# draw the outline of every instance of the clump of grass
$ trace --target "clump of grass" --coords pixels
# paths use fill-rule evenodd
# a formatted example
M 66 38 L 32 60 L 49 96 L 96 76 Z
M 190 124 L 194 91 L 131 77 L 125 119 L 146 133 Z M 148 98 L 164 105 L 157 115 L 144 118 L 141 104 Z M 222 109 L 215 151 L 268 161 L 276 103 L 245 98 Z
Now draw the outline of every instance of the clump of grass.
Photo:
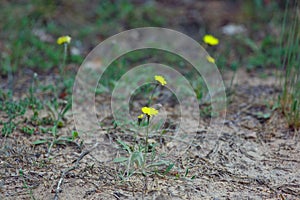
M 290 5 L 288 0 L 287 1 L 282 31 L 282 47 L 284 48 L 285 52 L 283 60 L 284 75 L 284 79 L 281 84 L 283 88 L 283 91 L 279 98 L 282 110 L 282 111 L 286 117 L 289 127 L 293 129 L 300 129 L 300 54 L 299 56 L 300 48 L 300 16 L 299 5 L 297 1 L 293 1 Z

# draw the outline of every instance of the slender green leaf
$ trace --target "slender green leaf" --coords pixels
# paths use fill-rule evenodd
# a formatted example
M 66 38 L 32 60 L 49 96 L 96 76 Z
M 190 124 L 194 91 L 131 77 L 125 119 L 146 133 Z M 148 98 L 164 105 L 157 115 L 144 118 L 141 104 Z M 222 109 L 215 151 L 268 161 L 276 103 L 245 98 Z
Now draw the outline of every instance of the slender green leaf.
M 123 141 L 119 140 L 117 140 L 117 144 L 118 143 L 126 150 L 130 153 L 131 153 L 130 147 L 125 143 Z
M 174 166 L 174 164 L 172 162 L 167 168 L 163 174 L 164 175 L 165 175 L 170 172 L 170 171 Z
M 160 161 L 152 163 L 151 164 L 146 167 L 151 167 L 164 165 L 168 165 L 168 162 L 166 161 Z
M 189 169 L 187 168 L 185 172 L 185 175 L 184 175 L 186 178 L 189 172 Z
M 119 163 L 127 161 L 129 159 L 126 157 L 120 157 L 116 158 L 112 161 L 118 163 Z
M 32 143 L 32 144 L 36 145 L 43 144 L 49 142 L 46 140 L 37 140 Z
M 72 136 L 73 140 L 77 138 L 78 138 L 79 135 L 77 131 L 72 131 Z
M 132 152 L 131 159 L 131 163 L 135 162 L 136 160 L 138 164 L 138 166 L 142 166 L 144 162 L 144 157 L 142 152 L 134 152 L 133 154 Z

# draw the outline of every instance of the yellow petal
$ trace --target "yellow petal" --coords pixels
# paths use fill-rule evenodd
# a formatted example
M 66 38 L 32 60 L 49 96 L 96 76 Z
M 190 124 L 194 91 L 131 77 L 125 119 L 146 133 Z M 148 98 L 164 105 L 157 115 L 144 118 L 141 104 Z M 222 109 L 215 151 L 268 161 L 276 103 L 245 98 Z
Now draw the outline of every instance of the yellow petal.
M 144 114 L 140 114 L 138 117 L 138 119 L 142 119 L 144 116 Z
M 158 110 L 154 109 L 156 108 L 148 107 L 144 107 L 141 109 L 143 113 L 149 116 L 156 115 L 158 114 Z

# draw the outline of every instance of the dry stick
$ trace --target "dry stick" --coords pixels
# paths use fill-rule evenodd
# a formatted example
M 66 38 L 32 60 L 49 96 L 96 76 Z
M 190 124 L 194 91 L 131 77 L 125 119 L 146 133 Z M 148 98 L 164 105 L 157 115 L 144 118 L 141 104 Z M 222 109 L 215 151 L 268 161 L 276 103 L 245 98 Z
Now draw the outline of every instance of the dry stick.
M 64 177 L 71 171 L 75 170 L 79 165 L 80 160 L 84 158 L 83 157 L 90 153 L 92 151 L 98 146 L 98 141 L 96 144 L 89 149 L 81 153 L 81 154 L 75 162 L 72 163 L 76 163 L 72 167 L 68 168 L 62 172 L 62 174 L 57 186 L 55 193 L 54 200 L 58 200 L 58 195 L 60 191 L 60 188 L 62 184 Z

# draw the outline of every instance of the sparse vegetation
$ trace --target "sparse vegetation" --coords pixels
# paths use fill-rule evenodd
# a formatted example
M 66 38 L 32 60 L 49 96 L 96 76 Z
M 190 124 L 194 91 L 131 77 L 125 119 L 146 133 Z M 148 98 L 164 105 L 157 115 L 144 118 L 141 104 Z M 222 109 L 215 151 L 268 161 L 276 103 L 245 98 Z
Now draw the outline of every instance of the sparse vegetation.
M 283 79 L 282 83 L 283 91 L 279 98 L 282 108 L 282 110 L 287 119 L 288 123 L 290 127 L 296 130 L 300 128 L 300 63 L 300 58 L 299 54 L 300 50 L 300 9 L 299 5 L 297 1 L 293 2 L 289 5 L 288 1 L 287 1 L 283 24 L 282 33 L 282 47 L 284 51 L 284 56 L 282 60 L 281 60 L 284 73 Z
M 78 1 L 74 3 L 65 0 L 58 2 L 29 0 L 25 1 L 1 1 L 0 9 L 0 199 L 43 199 L 52 195 L 54 199 L 120 199 L 125 198 L 159 199 L 228 198 L 270 198 L 293 199 L 299 196 L 299 177 L 297 173 L 299 166 L 300 90 L 300 18 L 298 1 L 208 1 L 134 1 L 128 0 Z M 130 117 L 120 122 L 111 114 L 101 118 L 103 113 L 98 113 L 99 127 L 93 138 L 77 130 L 72 117 L 72 96 L 74 79 L 81 63 L 90 51 L 102 41 L 115 34 L 129 29 L 148 26 L 171 28 L 191 36 L 208 51 L 205 62 L 218 67 L 224 79 L 227 91 L 228 109 L 214 114 L 209 92 L 204 79 L 188 61 L 177 55 L 155 49 L 136 50 L 120 57 L 110 64 L 102 76 L 95 91 L 96 109 L 111 111 L 112 92 L 126 72 L 138 65 L 149 63 L 162 63 L 176 70 L 188 80 L 196 95 L 200 110 L 200 122 L 197 131 L 188 127 L 181 131 L 187 136 L 194 136 L 190 143 L 175 137 L 181 119 L 193 126 L 194 115 L 181 115 L 183 109 L 167 83 L 175 77 L 154 76 L 151 84 L 146 84 L 132 90 L 129 106 Z M 217 135 L 223 126 L 209 127 L 210 120 L 227 113 L 224 129 Z M 220 33 L 227 24 L 243 27 L 243 31 L 232 34 Z M 167 115 L 165 121 L 155 121 L 164 110 Z M 94 64 L 100 66 L 102 61 L 100 57 Z M 177 146 L 187 146 L 178 152 Z M 275 84 L 280 81 L 280 86 Z

